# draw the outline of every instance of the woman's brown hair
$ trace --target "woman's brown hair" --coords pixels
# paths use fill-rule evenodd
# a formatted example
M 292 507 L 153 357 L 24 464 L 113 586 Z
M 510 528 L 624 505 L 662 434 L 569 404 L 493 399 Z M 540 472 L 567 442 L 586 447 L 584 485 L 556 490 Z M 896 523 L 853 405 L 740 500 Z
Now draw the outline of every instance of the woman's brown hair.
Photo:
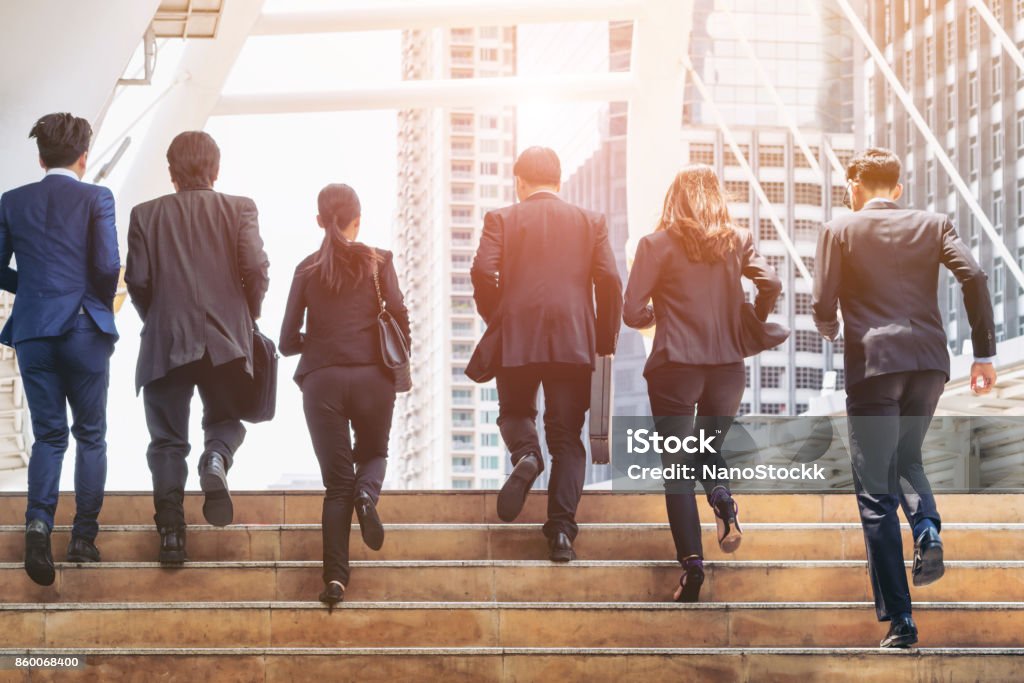
M 667 231 L 680 239 L 688 258 L 692 261 L 703 263 L 716 263 L 738 248 L 738 237 L 730 217 L 727 204 L 718 179 L 712 168 L 701 163 L 685 167 L 677 174 L 666 195 L 662 215 L 656 229 Z
M 361 215 L 361 206 L 357 195 L 351 187 L 345 184 L 330 184 L 323 188 L 318 196 L 318 211 L 325 233 L 321 247 L 309 266 L 310 270 L 318 271 L 321 282 L 332 292 L 339 293 L 346 283 L 356 283 L 371 275 L 374 263 L 380 261 L 379 255 L 369 246 L 347 239 L 342 232 Z

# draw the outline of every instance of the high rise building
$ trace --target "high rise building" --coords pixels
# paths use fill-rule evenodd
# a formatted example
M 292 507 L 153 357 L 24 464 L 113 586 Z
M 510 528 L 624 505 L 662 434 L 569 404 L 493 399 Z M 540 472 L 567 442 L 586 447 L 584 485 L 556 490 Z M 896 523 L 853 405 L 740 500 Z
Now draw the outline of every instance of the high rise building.
M 923 116 L 1018 263 L 1024 261 L 1024 74 L 1006 54 L 991 30 L 970 4 L 921 0 L 898 2 L 867 2 L 866 20 L 871 34 Z M 1024 297 L 974 216 L 882 74 L 868 57 L 864 62 L 863 96 L 867 112 L 865 127 L 867 144 L 890 147 L 903 158 L 905 195 L 907 203 L 952 215 L 960 234 L 988 274 L 999 341 L 1024 335 Z M 952 353 L 969 352 L 970 331 L 958 286 L 950 272 L 941 273 L 944 296 L 939 297 Z M 1024 3 L 1020 0 L 988 0 L 987 5 L 1019 47 L 1024 39 Z M 1000 353 L 1001 364 L 1013 360 Z
M 399 114 L 399 194 L 396 210 L 396 264 L 412 315 L 415 360 L 412 392 L 400 396 L 395 410 L 394 451 L 403 455 L 393 462 L 389 484 L 401 488 L 497 488 L 504 477 L 506 456 L 497 427 L 497 397 L 494 385 L 475 385 L 463 373 L 483 326 L 475 311 L 469 273 L 485 212 L 512 202 L 516 124 L 514 107 L 497 106 L 468 109 L 403 110 Z M 410 80 L 509 76 L 516 72 L 516 29 L 510 26 L 407 31 L 403 37 L 403 77 Z
M 829 150 L 842 162 L 851 156 L 853 145 L 854 52 L 848 28 L 825 8 L 814 16 L 797 0 L 755 4 L 723 0 L 696 0 L 690 57 L 772 204 L 803 262 L 812 270 L 818 226 L 841 208 L 845 180 L 832 170 Z M 800 276 L 746 175 L 693 85 L 687 88 L 680 134 L 685 148 L 679 163 L 707 163 L 715 168 L 730 198 L 730 210 L 738 226 L 752 228 L 756 244 L 783 277 L 784 290 L 772 318 L 792 328 L 794 334 L 783 346 L 748 360 L 748 378 L 741 413 L 794 414 L 806 411 L 811 398 L 826 384 L 843 386 L 841 346 L 823 343 L 810 318 L 811 285 Z M 608 213 L 612 240 L 625 271 L 627 223 L 625 169 L 627 110 L 625 103 L 610 104 L 608 134 L 599 151 L 565 184 L 567 199 Z M 638 415 L 650 411 L 641 372 L 644 354 L 641 336 L 624 330 L 616 360 L 615 410 L 618 415 Z M 823 177 L 811 168 L 742 45 L 741 36 L 747 40 L 823 171 Z M 628 70 L 633 29 L 631 22 L 611 22 L 609 34 L 610 68 Z

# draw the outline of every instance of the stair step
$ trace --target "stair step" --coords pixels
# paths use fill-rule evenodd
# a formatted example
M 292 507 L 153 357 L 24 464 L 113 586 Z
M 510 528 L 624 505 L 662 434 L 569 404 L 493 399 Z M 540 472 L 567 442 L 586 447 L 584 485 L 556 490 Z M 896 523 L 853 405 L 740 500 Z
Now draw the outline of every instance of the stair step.
M 444 525 L 386 524 L 386 543 L 380 552 L 372 552 L 360 541 L 358 525 L 353 527 L 350 548 L 354 560 L 437 560 L 516 559 L 545 557 L 547 547 L 539 524 L 448 524 Z M 707 559 L 768 560 L 864 560 L 865 554 L 863 534 L 859 523 L 777 524 L 745 523 L 743 544 L 737 553 L 728 556 L 718 549 L 714 524 L 703 524 L 703 544 Z M 321 525 L 237 525 L 225 528 L 202 525 L 188 527 L 188 557 L 196 561 L 320 560 L 322 553 Z M 672 558 L 676 554 L 667 524 L 582 524 L 575 546 L 580 558 L 599 560 L 639 560 Z M 969 524 L 949 523 L 942 526 L 947 560 L 1013 560 L 1024 557 L 1024 524 Z M 152 525 L 103 526 L 97 541 L 105 561 L 144 562 L 156 559 L 158 536 Z M 0 562 L 20 562 L 24 551 L 24 527 L 17 525 L 0 526 Z M 51 541 L 56 560 L 63 559 L 70 534 L 70 526 L 57 526 Z M 905 557 L 911 557 L 913 543 L 909 528 L 903 528 Z
M 679 578 L 678 564 L 672 561 L 578 561 L 565 566 L 542 561 L 479 560 L 475 561 L 355 561 L 348 599 L 359 601 L 533 601 L 644 602 L 668 600 Z M 0 563 L 0 602 L 29 602 L 298 601 L 310 600 L 322 590 L 320 562 L 247 562 L 189 563 L 180 568 L 165 568 L 155 563 L 58 564 L 55 586 L 41 587 L 31 582 L 20 563 Z M 705 601 L 776 602 L 866 601 L 871 599 L 865 562 L 861 561 L 711 561 L 704 566 L 707 576 L 702 596 Z M 929 586 L 914 589 L 914 598 L 927 601 L 958 601 L 967 596 L 976 601 L 1024 601 L 1024 561 L 950 561 L 943 579 Z
M 260 682 L 357 679 L 369 682 L 392 683 L 397 680 L 443 680 L 447 682 L 565 680 L 609 681 L 634 680 L 816 680 L 891 683 L 895 681 L 918 683 L 959 680 L 1019 682 L 1023 649 L 922 648 L 904 651 L 856 648 L 675 648 L 671 649 L 575 648 L 269 648 L 197 649 L 181 648 L 123 650 L 107 649 L 74 649 L 0 650 L 0 655 L 62 656 L 81 655 L 87 659 L 86 670 L 57 672 L 51 680 L 67 681 L 124 680 L 154 680 L 156 671 L 163 683 L 193 683 L 198 680 L 230 680 Z M 26 680 L 22 672 L 8 672 L 11 676 L 0 680 Z M 43 671 L 33 671 L 31 680 L 45 680 Z
M 874 647 L 886 630 L 875 619 L 872 603 L 707 603 L 691 605 L 660 603 L 342 603 L 332 613 L 319 603 L 255 603 L 202 603 L 7 605 L 0 613 L 0 637 L 6 646 L 31 648 L 62 647 L 375 647 L 384 641 L 393 647 L 713 647 Z M 1024 628 L 1024 605 L 1001 603 L 917 603 L 914 611 L 923 647 L 1015 647 Z
M 434 492 L 384 491 L 379 507 L 381 517 L 391 523 L 499 523 L 496 513 L 496 492 Z M 856 499 L 851 493 L 819 494 L 776 494 L 749 493 L 737 494 L 742 522 L 858 522 Z M 284 491 L 280 492 L 234 492 L 235 521 L 240 524 L 316 524 L 321 520 L 322 493 L 315 491 Z M 619 493 L 608 491 L 586 491 L 580 504 L 578 521 L 592 523 L 656 523 L 665 521 L 664 499 L 660 494 Z M 951 494 L 937 494 L 938 509 L 947 521 L 985 523 L 1024 523 L 1024 494 Z M 151 493 L 107 493 L 101 519 L 104 524 L 151 524 L 154 515 Z M 25 497 L 23 493 L 0 493 L 0 522 L 13 523 L 24 519 Z M 542 523 L 546 517 L 546 495 L 542 492 L 532 492 L 518 521 L 524 523 Z M 201 511 L 202 493 L 188 493 L 186 497 L 186 521 L 190 524 L 204 524 Z M 74 513 L 73 494 L 61 494 L 57 515 L 57 524 L 69 524 Z M 701 499 L 698 506 L 703 522 L 714 522 L 709 507 Z

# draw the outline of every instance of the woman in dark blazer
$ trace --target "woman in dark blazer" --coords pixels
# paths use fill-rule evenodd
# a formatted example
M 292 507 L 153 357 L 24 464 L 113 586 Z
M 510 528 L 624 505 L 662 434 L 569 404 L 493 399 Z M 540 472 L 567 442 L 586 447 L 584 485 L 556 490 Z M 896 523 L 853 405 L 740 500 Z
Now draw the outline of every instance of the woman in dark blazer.
M 389 435 L 396 394 L 393 377 L 381 361 L 377 320 L 380 306 L 374 279 L 378 280 L 383 303 L 409 340 L 409 322 L 391 253 L 356 242 L 360 226 L 360 203 L 353 189 L 343 183 L 325 186 L 318 196 L 318 223 L 326 232 L 321 248 L 302 261 L 296 268 L 280 336 L 280 350 L 285 356 L 301 354 L 295 378 L 302 391 L 304 411 L 326 490 L 322 513 L 324 590 L 319 599 L 330 606 L 343 600 L 349 577 L 349 533 L 354 506 L 365 544 L 378 551 L 384 542 L 384 530 L 375 508 L 386 472 Z M 356 434 L 353 447 L 349 428 Z
M 652 410 L 659 433 L 685 436 L 703 427 L 706 433 L 722 430 L 715 440 L 715 454 L 687 456 L 679 464 L 695 465 L 699 477 L 703 465 L 726 466 L 719 447 L 739 407 L 745 385 L 741 311 L 746 301 L 741 279 L 746 276 L 756 284 L 755 313 L 764 322 L 782 289 L 778 276 L 754 247 L 751 232 L 733 227 L 717 176 L 709 166 L 695 165 L 682 169 L 669 188 L 657 231 L 640 239 L 626 290 L 623 318 L 628 326 L 641 329 L 657 324 L 652 349 L 644 370 Z M 666 485 L 666 505 L 678 559 L 685 569 L 673 599 L 682 602 L 696 602 L 703 579 L 701 532 L 692 479 Z M 726 481 L 700 479 L 716 518 L 719 546 L 726 552 L 735 552 L 742 538 L 735 505 Z M 666 466 L 677 456 L 665 456 Z

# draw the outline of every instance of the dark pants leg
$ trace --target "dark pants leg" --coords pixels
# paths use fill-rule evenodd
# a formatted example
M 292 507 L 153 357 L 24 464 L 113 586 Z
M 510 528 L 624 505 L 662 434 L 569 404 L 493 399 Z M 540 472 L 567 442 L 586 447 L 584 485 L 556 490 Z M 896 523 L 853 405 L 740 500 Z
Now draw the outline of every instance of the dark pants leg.
M 551 471 L 548 487 L 548 519 L 543 531 L 549 538 L 562 531 L 573 540 L 578 532 L 575 515 L 582 492 L 586 463 L 586 452 L 581 439 L 581 432 L 589 405 L 592 370 L 585 366 L 550 364 L 538 364 L 500 370 L 496 379 L 499 401 L 498 425 L 514 465 L 527 453 L 535 453 L 540 459 L 541 451 L 536 422 L 538 389 L 543 385 L 545 406 L 544 415 L 545 435 L 551 460 Z
M 323 582 L 338 581 L 347 586 L 350 578 L 349 543 L 354 497 L 364 491 L 376 502 L 379 496 L 386 469 L 388 441 L 395 399 L 394 383 L 390 376 L 379 366 L 326 367 L 309 373 L 302 380 L 303 406 L 315 453 L 319 462 L 325 489 L 322 517 L 323 551 Z M 352 446 L 351 432 L 355 432 L 355 447 Z
M 942 390 L 945 377 L 933 372 L 908 372 L 887 374 L 866 379 L 850 387 L 847 399 L 851 444 L 851 456 L 855 487 L 865 539 L 870 578 L 879 620 L 884 621 L 899 613 L 911 611 L 911 600 L 904 562 L 901 533 L 897 510 L 903 503 L 913 516 L 938 518 L 933 497 L 921 464 L 921 448 L 927 427 L 926 415 L 912 415 L 905 422 L 901 417 L 903 407 L 934 410 Z M 906 484 L 911 490 L 904 494 L 901 473 L 907 474 Z
M 25 520 L 42 519 L 51 529 L 57 504 L 62 464 L 68 443 L 67 407 L 70 403 L 74 421 L 72 428 L 77 444 L 75 477 L 76 512 L 72 534 L 92 542 L 98 533 L 98 517 L 103 503 L 106 474 L 106 409 L 110 358 L 115 340 L 99 330 L 87 315 L 79 315 L 73 329 L 61 337 L 30 340 L 17 344 L 17 355 L 31 416 L 34 439 L 28 474 L 28 503 Z
M 728 487 L 728 480 L 700 478 L 704 464 L 722 468 L 727 464 L 721 454 L 721 446 L 738 408 L 745 385 L 745 372 L 743 362 L 712 366 L 672 364 L 658 368 L 647 375 L 649 397 L 658 432 L 663 435 L 674 435 L 682 439 L 701 429 L 708 431 L 721 430 L 721 436 L 715 438 L 715 454 L 684 454 L 663 456 L 663 465 L 684 464 L 694 467 L 707 496 L 718 486 Z M 691 556 L 703 557 L 700 524 L 692 480 L 676 480 L 666 483 L 666 508 L 679 562 Z
M 586 451 L 581 434 L 590 402 L 592 371 L 589 367 L 570 367 L 556 367 L 545 372 L 543 376 L 545 436 L 551 460 L 551 469 L 548 486 L 548 519 L 544 526 L 544 534 L 550 539 L 560 532 L 567 534 L 572 541 L 578 535 L 578 527 L 575 517 L 583 489 L 586 467 Z
M 203 425 L 206 449 L 216 450 L 225 456 L 229 468 L 233 461 L 233 455 L 244 439 L 245 430 L 240 420 L 234 417 L 239 364 L 235 362 L 213 367 L 208 358 L 198 361 L 173 369 L 165 376 L 146 385 L 143 390 L 146 419 L 151 437 L 147 458 L 153 479 L 155 518 L 158 527 L 180 527 L 185 525 L 183 504 L 187 473 L 186 459 L 191 449 L 188 439 L 191 402 L 197 385 L 204 405 Z

